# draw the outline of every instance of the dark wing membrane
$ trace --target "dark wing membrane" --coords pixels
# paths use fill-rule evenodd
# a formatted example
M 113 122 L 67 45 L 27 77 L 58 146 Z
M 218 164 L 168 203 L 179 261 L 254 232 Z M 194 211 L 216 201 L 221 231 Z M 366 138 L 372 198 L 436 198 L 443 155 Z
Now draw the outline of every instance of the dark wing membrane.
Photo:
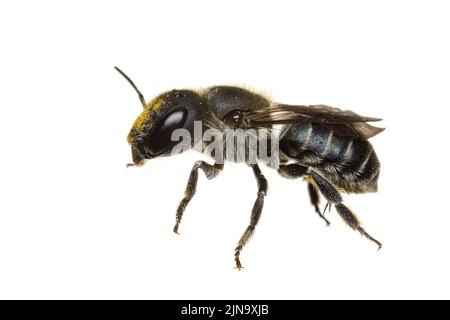
M 379 121 L 382 119 L 361 116 L 351 111 L 346 111 L 324 105 L 317 105 L 307 106 L 295 105 L 277 104 L 264 109 L 248 113 L 254 121 L 274 120 L 278 121 L 289 120 L 304 120 L 308 122 L 329 123 L 342 123 L 365 122 Z
M 339 124 L 322 124 L 331 129 L 339 135 L 343 136 L 347 136 L 353 138 L 369 139 L 381 132 L 385 130 L 382 128 L 376 127 L 363 122 L 356 122 L 347 124 L 343 123 Z
M 324 105 L 302 106 L 281 104 L 277 104 L 261 110 L 250 112 L 245 114 L 249 122 L 249 127 L 257 127 L 278 124 L 303 123 L 320 123 L 329 128 L 344 136 L 349 136 L 355 138 L 369 139 L 384 130 L 384 128 L 380 128 L 369 125 L 366 122 L 380 121 L 382 119 L 361 116 L 351 111 L 346 111 Z

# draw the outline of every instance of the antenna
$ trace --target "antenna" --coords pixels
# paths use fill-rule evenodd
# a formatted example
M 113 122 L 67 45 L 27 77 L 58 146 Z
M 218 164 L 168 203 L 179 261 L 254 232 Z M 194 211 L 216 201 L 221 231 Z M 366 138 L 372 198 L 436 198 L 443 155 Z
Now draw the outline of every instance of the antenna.
M 143 95 L 137 88 L 135 84 L 133 82 L 122 70 L 115 66 L 114 68 L 128 81 L 135 90 L 137 93 L 141 103 L 144 108 L 146 107 L 146 103 Z

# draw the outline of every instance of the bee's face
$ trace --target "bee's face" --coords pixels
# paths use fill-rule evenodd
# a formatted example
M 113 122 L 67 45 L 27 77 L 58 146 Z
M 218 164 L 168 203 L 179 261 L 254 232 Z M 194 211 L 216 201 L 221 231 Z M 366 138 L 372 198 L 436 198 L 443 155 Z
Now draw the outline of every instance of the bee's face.
M 192 133 L 193 127 L 193 123 L 198 117 L 199 110 L 202 103 L 200 96 L 193 91 L 185 90 L 172 90 L 157 97 L 149 103 L 135 121 L 131 130 L 128 136 L 128 141 L 131 145 L 133 162 L 136 165 L 142 165 L 146 159 L 170 155 L 173 147 L 179 142 L 171 140 L 172 134 L 176 129 L 185 129 Z

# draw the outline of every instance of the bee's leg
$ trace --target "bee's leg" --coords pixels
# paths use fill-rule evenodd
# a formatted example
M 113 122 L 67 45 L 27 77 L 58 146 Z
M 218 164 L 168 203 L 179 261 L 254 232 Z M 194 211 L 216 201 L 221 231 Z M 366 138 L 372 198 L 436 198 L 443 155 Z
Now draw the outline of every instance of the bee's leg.
M 260 218 L 264 202 L 264 198 L 267 194 L 268 184 L 266 179 L 261 172 L 259 166 L 255 164 L 251 165 L 258 184 L 258 189 L 257 198 L 254 204 L 251 215 L 250 219 L 250 223 L 242 235 L 235 249 L 235 259 L 236 267 L 239 271 L 242 267 L 239 257 L 241 252 L 243 248 L 248 242 L 252 236 L 255 230 L 255 228 Z
M 299 178 L 304 176 L 308 168 L 297 164 L 290 164 L 288 165 L 280 165 L 279 170 L 278 168 L 278 173 L 284 177 L 290 179 Z M 316 212 L 319 216 L 321 218 L 325 221 L 328 226 L 330 223 L 324 216 L 320 210 L 319 205 L 319 195 L 317 190 L 313 183 L 306 179 L 308 186 L 308 190 L 310 198 L 311 203 L 314 207 Z
M 209 164 L 203 161 L 196 161 L 191 171 L 185 191 L 184 197 L 181 201 L 177 209 L 176 216 L 176 223 L 174 227 L 173 232 L 178 233 L 178 229 L 185 209 L 187 205 L 193 197 L 196 191 L 197 182 L 198 178 L 198 169 L 202 169 L 208 179 L 211 179 L 217 176 L 219 172 L 223 169 L 223 164 L 219 164 L 215 163 L 214 165 Z
M 314 207 L 316 212 L 319 216 L 321 218 L 325 221 L 327 226 L 331 225 L 330 224 L 330 222 L 325 218 L 324 214 L 320 211 L 319 204 L 320 202 L 319 198 L 319 194 L 316 187 L 311 182 L 307 181 L 308 185 L 308 191 L 310 198 L 311 203 Z M 325 213 L 326 208 L 326 206 L 324 211 Z
M 334 203 L 336 210 L 341 217 L 351 228 L 360 232 L 364 236 L 368 239 L 374 242 L 378 245 L 379 249 L 381 249 L 382 245 L 381 243 L 366 232 L 364 228 L 362 228 L 358 219 L 354 213 L 347 207 L 342 203 L 342 198 L 337 188 L 326 179 L 314 171 L 309 169 L 307 175 L 313 180 L 315 185 L 326 199 L 330 205 Z

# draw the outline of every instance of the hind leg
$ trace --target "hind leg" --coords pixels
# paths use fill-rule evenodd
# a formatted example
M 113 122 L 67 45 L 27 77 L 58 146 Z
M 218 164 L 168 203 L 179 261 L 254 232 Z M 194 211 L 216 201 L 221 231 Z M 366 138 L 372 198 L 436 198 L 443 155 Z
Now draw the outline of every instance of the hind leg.
M 342 203 L 342 198 L 335 186 L 326 179 L 314 171 L 309 169 L 307 173 L 310 177 L 319 191 L 320 191 L 327 201 L 328 201 L 329 205 L 334 204 L 337 212 L 341 217 L 351 228 L 360 232 L 363 236 L 377 244 L 379 248 L 377 249 L 381 249 L 382 245 L 380 242 L 367 233 L 365 229 L 361 226 L 359 221 L 355 214 L 347 207 Z
M 321 218 L 325 221 L 327 226 L 331 225 L 330 224 L 330 222 L 325 218 L 324 214 L 320 212 L 319 205 L 320 201 L 319 200 L 319 194 L 316 187 L 310 182 L 308 180 L 308 190 L 310 198 L 311 203 L 314 207 L 316 212 L 319 216 Z M 326 210 L 326 206 L 324 211 L 325 212 Z
M 278 173 L 284 177 L 292 179 L 299 178 L 305 176 L 306 172 L 307 172 L 308 168 L 297 164 L 290 164 L 288 165 L 280 165 L 279 170 L 278 168 Z M 319 205 L 320 201 L 318 192 L 316 188 L 313 183 L 309 179 L 305 179 L 308 184 L 308 191 L 310 198 L 311 203 L 314 207 L 316 212 L 319 216 L 322 219 L 326 222 L 327 226 L 331 224 L 324 216 L 319 209 Z

